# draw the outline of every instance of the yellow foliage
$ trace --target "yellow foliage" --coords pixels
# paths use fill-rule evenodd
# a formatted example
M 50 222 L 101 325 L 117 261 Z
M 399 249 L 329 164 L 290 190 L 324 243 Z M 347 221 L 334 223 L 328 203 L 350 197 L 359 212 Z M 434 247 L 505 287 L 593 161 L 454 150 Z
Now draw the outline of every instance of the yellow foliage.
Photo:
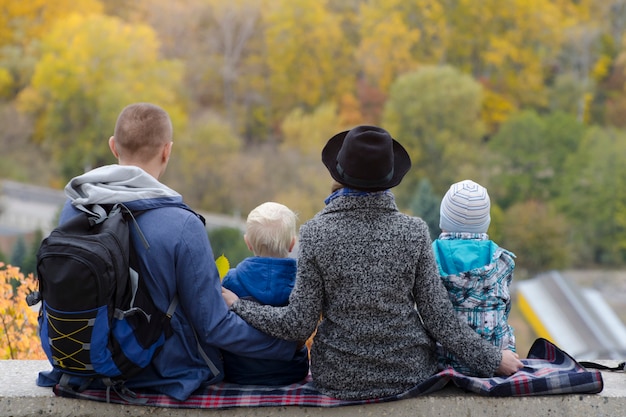
M 55 25 L 43 44 L 44 54 L 33 77 L 32 85 L 36 89 L 56 100 L 67 100 L 79 90 L 88 97 L 99 97 L 118 83 L 125 83 L 124 87 L 139 95 L 149 88 L 141 84 L 149 80 L 136 75 L 148 65 L 157 63 L 159 43 L 155 32 L 147 25 L 130 26 L 117 19 L 99 15 L 85 16 L 74 14 Z M 134 80 L 134 84 L 127 80 Z
M 27 294 L 37 289 L 37 283 L 35 278 L 31 273 L 25 278 L 18 268 L 0 263 L 0 359 L 45 359 L 45 355 L 41 347 L 40 341 L 37 330 L 38 326 L 37 320 L 38 312 L 28 306 L 25 299 Z
M 401 10 L 397 10 L 397 5 L 385 3 L 385 7 L 381 9 L 382 3 L 370 6 L 362 5 L 361 43 L 356 54 L 365 76 L 370 80 L 377 80 L 380 89 L 386 91 L 397 76 L 399 74 L 416 68 L 417 63 L 411 52 L 414 46 L 419 42 L 421 35 L 420 30 L 409 26 L 404 20 L 404 16 Z
M 504 8 L 500 0 L 484 0 L 480 2 L 481 6 L 477 8 L 475 0 L 459 0 L 459 6 L 450 12 L 450 18 L 455 29 L 450 35 L 448 58 L 461 65 L 463 69 L 488 82 L 490 89 L 505 93 L 518 105 L 545 106 L 547 102 L 545 83 L 545 72 L 552 58 L 557 55 L 562 48 L 567 33 L 574 21 L 571 17 L 576 12 L 575 8 L 565 7 L 565 1 L 525 0 L 508 0 Z
M 339 100 L 339 122 L 341 126 L 355 126 L 363 123 L 363 115 L 360 108 L 360 103 L 354 95 L 350 93 L 345 93 Z
M 41 44 L 42 57 L 36 64 L 30 85 L 19 93 L 17 105 L 19 109 L 34 116 L 36 125 L 33 139 L 43 144 L 48 149 L 59 164 L 73 164 L 70 168 L 74 171 L 111 157 L 106 141 L 106 134 L 114 125 L 121 106 L 129 103 L 141 101 L 158 103 L 168 111 L 177 130 L 185 115 L 181 105 L 180 87 L 183 73 L 182 62 L 160 59 L 159 54 L 160 43 L 154 30 L 148 25 L 130 25 L 115 17 L 94 14 L 88 15 L 72 14 L 56 22 Z
M 223 279 L 230 268 L 230 264 L 227 258 L 222 254 L 222 255 L 217 258 L 215 262 L 219 275 L 220 279 Z
M 371 0 L 360 5 L 359 27 L 360 42 L 355 52 L 359 69 L 369 84 L 386 93 L 398 75 L 415 70 L 420 65 L 446 62 L 450 34 L 447 8 L 442 0 L 416 0 L 409 2 L 402 0 Z
M 98 13 L 102 11 L 102 4 L 97 0 L 57 0 L 53 1 L 45 0 L 29 0 L 25 1 L 7 0 L 0 0 L 0 36 L 0 45 L 12 44 L 27 42 L 36 39 L 41 39 L 44 35 L 57 20 L 72 13 Z
M 329 12 L 326 6 L 327 1 L 287 0 L 273 0 L 263 10 L 266 27 L 265 37 L 269 74 L 269 82 L 274 104 L 282 109 L 290 109 L 302 104 L 311 107 L 331 99 L 335 99 L 350 88 L 354 75 L 346 69 L 346 63 L 349 62 L 350 50 L 337 16 Z
M 482 106 L 481 116 L 487 127 L 490 132 L 497 130 L 497 127 L 505 121 L 516 109 L 516 108 L 513 102 L 505 97 L 489 90 L 485 90 L 485 95 Z
M 13 83 L 13 79 L 9 71 L 4 68 L 0 68 L 0 98 L 5 98 L 9 96 Z
M 286 116 L 281 126 L 284 139 L 282 146 L 283 149 L 289 148 L 297 150 L 304 155 L 313 155 L 317 158 L 326 141 L 336 133 L 341 128 L 339 118 L 337 114 L 337 106 L 333 103 L 324 103 L 318 107 L 311 113 L 306 113 L 300 108 L 295 109 Z
M 595 81 L 601 81 L 605 79 L 608 75 L 611 70 L 612 64 L 613 66 L 613 61 L 610 56 L 605 55 L 601 55 L 593 67 L 591 71 L 591 76 Z

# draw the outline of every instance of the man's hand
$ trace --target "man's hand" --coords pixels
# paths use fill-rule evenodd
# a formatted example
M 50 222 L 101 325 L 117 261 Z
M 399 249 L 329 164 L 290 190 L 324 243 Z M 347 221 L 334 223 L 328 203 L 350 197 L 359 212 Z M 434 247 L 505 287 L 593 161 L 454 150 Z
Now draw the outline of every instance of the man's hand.
M 229 290 L 223 287 L 222 288 L 222 296 L 228 307 L 231 307 L 239 298 L 236 294 Z
M 511 350 L 502 350 L 502 358 L 499 366 L 496 372 L 497 375 L 506 376 L 512 375 L 524 366 L 522 362 L 519 359 L 519 355 Z

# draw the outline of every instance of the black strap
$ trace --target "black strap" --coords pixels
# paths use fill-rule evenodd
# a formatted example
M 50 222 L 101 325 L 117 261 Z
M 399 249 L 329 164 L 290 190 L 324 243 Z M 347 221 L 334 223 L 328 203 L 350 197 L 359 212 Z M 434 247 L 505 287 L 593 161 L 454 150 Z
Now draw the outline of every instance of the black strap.
M 579 364 L 586 368 L 597 369 L 601 370 L 614 371 L 625 371 L 626 366 L 626 362 L 622 362 L 617 365 L 618 366 L 612 367 L 593 362 L 583 361 L 579 361 Z
M 219 369 L 217 367 L 212 360 L 211 360 L 203 349 L 200 342 L 199 338 L 195 329 L 192 329 L 197 342 L 197 348 L 200 355 L 203 359 L 210 370 L 213 374 L 214 377 L 217 377 L 220 373 Z
M 79 377 L 81 380 L 81 384 L 76 388 L 72 386 L 70 380 L 71 376 L 66 373 L 62 373 L 59 381 L 59 385 L 64 388 L 71 391 L 80 392 L 85 391 L 94 379 L 85 377 Z

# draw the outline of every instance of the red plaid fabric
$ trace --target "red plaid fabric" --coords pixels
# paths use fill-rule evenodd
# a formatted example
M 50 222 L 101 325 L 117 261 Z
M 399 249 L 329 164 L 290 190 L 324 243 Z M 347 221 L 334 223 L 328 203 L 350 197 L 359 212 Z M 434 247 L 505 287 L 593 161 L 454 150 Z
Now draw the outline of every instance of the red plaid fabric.
M 468 392 L 485 396 L 525 396 L 582 393 L 600 393 L 603 388 L 603 380 L 600 371 L 586 369 L 569 355 L 550 342 L 544 339 L 537 339 L 531 347 L 527 359 L 523 359 L 525 367 L 510 377 L 479 378 L 467 376 L 450 369 L 443 370 L 407 392 L 391 397 L 353 401 L 336 399 L 325 395 L 316 390 L 310 376 L 301 383 L 280 387 L 250 386 L 222 383 L 209 386 L 194 394 L 184 401 L 178 401 L 165 395 L 146 392 L 137 392 L 137 402 L 154 407 L 222 409 L 240 407 L 292 406 L 313 407 L 331 407 L 392 401 L 430 394 L 441 389 L 450 383 Z M 126 404 L 132 404 L 112 391 L 108 393 L 103 390 L 87 390 L 80 392 L 72 391 L 56 386 L 53 391 L 59 396 L 81 399 Z

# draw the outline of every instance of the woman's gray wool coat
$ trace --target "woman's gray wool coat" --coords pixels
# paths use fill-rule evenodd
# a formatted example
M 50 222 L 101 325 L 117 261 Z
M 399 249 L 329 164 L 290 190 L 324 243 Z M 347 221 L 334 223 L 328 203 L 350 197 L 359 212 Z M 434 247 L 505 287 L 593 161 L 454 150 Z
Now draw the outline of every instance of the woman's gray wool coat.
M 330 201 L 327 206 L 301 227 L 297 279 L 287 307 L 262 306 L 242 299 L 233 304 L 232 309 L 258 329 L 277 337 L 294 340 L 306 340 L 312 333 L 321 318 L 311 350 L 311 372 L 316 386 L 323 394 L 342 399 L 376 398 L 398 394 L 422 382 L 437 371 L 434 338 L 482 376 L 491 376 L 500 364 L 501 352 L 479 336 L 457 318 L 437 271 L 427 226 L 422 219 L 399 213 L 392 193 L 388 191 L 358 196 L 340 196 Z

